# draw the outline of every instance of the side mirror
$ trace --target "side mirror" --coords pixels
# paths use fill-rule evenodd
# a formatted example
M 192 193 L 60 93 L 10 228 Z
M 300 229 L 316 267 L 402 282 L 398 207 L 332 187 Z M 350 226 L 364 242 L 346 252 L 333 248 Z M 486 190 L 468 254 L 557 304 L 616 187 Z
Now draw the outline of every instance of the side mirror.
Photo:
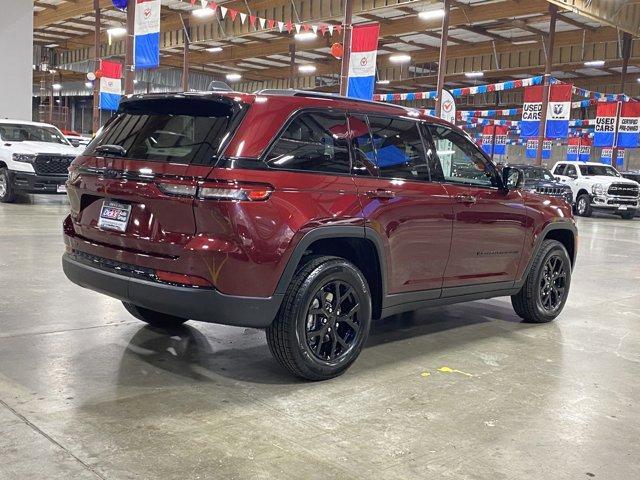
M 524 181 L 524 175 L 523 171 L 517 168 L 513 167 L 505 166 L 502 171 L 502 185 L 505 190 L 512 190 L 521 189 L 523 185 Z

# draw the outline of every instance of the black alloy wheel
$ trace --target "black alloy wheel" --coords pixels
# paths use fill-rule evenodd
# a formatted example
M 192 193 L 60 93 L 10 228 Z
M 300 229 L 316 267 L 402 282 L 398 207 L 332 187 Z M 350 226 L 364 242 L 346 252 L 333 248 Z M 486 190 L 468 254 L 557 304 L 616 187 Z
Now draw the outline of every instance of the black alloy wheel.
M 359 317 L 360 304 L 353 288 L 347 283 L 337 280 L 326 284 L 316 291 L 312 298 L 307 312 L 306 331 L 307 346 L 316 358 L 334 363 L 341 357 L 349 353 L 356 343 L 361 332 L 362 328 Z
M 563 303 L 566 289 L 567 273 L 564 266 L 564 259 L 557 255 L 549 256 L 544 265 L 542 275 L 540 279 L 539 300 L 543 308 L 547 311 L 551 313 L 555 312 Z

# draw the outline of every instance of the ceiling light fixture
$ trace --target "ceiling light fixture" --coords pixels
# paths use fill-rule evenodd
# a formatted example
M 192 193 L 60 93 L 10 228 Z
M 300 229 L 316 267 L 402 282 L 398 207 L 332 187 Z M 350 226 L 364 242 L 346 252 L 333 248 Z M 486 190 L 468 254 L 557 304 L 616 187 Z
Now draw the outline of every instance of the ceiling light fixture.
M 237 73 L 230 73 L 226 75 L 226 79 L 229 81 L 237 81 L 241 79 L 242 78 L 241 74 Z
M 307 64 L 303 65 L 300 65 L 298 69 L 300 73 L 312 73 L 316 71 L 316 66 L 311 64 Z
M 303 33 L 298 33 L 293 36 L 297 40 L 304 41 L 308 41 L 316 39 L 317 35 L 313 32 L 301 32 Z
M 465 72 L 465 77 L 470 78 L 479 78 L 484 76 L 484 72 L 480 71 L 475 71 L 471 72 Z
M 222 47 L 218 46 L 214 46 L 216 47 L 209 47 L 204 50 L 210 53 L 218 53 L 222 51 L 223 50 Z
M 87 81 L 88 82 L 84 82 L 86 83 L 84 84 L 86 88 L 93 88 L 93 82 Z
M 380 85 L 388 85 L 390 82 L 390 80 L 378 80 L 376 83 Z
M 605 62 L 604 60 L 593 60 L 591 61 L 585 61 L 584 64 L 585 66 L 590 67 L 600 67 L 604 66 Z
M 529 40 L 518 40 L 512 41 L 512 44 L 515 45 L 521 45 L 538 43 L 538 40 L 535 40 L 531 39 Z
M 395 55 L 390 55 L 388 58 L 389 61 L 393 63 L 406 63 L 410 61 L 411 60 L 411 56 L 406 54 L 393 54 Z
M 192 15 L 196 17 L 201 18 L 212 16 L 215 14 L 214 10 L 210 8 L 204 8 L 196 9 L 192 11 Z
M 114 28 L 110 28 L 107 30 L 107 34 L 112 37 L 119 37 L 127 34 L 127 29 L 123 27 L 112 27 Z
M 445 15 L 445 10 L 443 9 L 438 9 L 436 10 L 422 11 L 418 13 L 418 17 L 423 20 L 431 20 L 441 18 Z
M 52 88 L 55 90 L 60 90 L 62 89 L 62 85 L 58 83 L 54 83 L 56 84 L 52 84 Z

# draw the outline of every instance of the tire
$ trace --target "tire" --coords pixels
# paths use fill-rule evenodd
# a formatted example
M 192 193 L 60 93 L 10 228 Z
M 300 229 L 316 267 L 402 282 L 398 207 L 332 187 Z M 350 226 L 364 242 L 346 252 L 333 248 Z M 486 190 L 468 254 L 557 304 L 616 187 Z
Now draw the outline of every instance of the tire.
M 122 302 L 127 311 L 136 318 L 154 327 L 161 328 L 168 328 L 177 327 L 189 320 L 187 319 L 159 312 L 152 310 L 126 302 Z
M 623 211 L 625 212 L 620 212 L 620 214 L 621 218 L 627 220 L 631 220 L 633 219 L 635 215 L 635 211 Z
M 311 258 L 296 272 L 285 294 L 282 305 L 274 321 L 266 330 L 267 341 L 272 354 L 281 365 L 295 376 L 314 381 L 325 380 L 338 376 L 345 372 L 356 359 L 361 351 L 368 334 L 371 322 L 371 299 L 369 287 L 364 276 L 353 264 L 339 257 L 321 256 Z M 342 315 L 347 308 L 348 314 Z
M 524 284 L 519 292 L 511 297 L 512 305 L 517 315 L 527 322 L 534 323 L 547 323 L 556 318 L 561 312 L 566 302 L 571 282 L 571 262 L 565 248 L 560 242 L 553 240 L 544 240 L 542 246 L 536 254 L 532 265 Z
M 575 211 L 577 215 L 587 217 L 591 217 L 592 213 L 591 200 L 589 194 L 584 193 L 579 195 L 576 201 Z
M 10 203 L 14 202 L 16 197 L 15 193 L 10 177 L 6 168 L 0 168 L 0 202 L 5 203 Z

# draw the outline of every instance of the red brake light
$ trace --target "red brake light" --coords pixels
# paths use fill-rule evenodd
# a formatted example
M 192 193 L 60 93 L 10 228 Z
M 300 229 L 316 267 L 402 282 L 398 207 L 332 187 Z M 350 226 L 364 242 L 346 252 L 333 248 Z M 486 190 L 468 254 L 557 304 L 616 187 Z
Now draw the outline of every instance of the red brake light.
M 269 198 L 273 190 L 271 186 L 263 184 L 234 183 L 212 182 L 208 182 L 201 185 L 198 190 L 198 199 L 248 201 L 263 201 Z
M 158 269 L 155 273 L 158 279 L 165 282 L 178 284 L 191 286 L 206 287 L 212 287 L 211 283 L 205 279 L 200 277 L 176 273 L 159 270 Z

